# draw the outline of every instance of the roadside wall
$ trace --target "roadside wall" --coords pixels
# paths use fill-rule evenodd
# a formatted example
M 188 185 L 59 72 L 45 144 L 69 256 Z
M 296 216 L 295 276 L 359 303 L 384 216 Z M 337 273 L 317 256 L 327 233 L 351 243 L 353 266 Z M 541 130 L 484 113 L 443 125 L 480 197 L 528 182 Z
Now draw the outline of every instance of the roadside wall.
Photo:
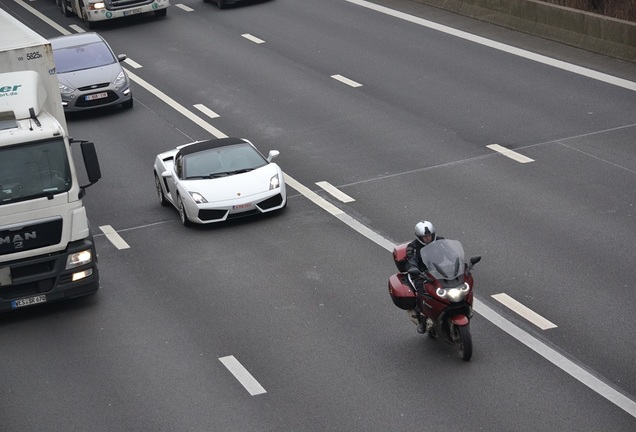
M 466 16 L 559 42 L 636 63 L 636 23 L 533 0 L 412 0 L 417 2 L 447 10 Z

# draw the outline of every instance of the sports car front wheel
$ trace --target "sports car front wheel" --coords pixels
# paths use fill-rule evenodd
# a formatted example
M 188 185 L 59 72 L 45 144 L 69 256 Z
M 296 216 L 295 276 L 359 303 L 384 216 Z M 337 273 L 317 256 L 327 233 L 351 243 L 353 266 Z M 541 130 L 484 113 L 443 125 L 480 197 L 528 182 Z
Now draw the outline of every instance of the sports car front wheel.
M 185 207 L 182 200 L 180 196 L 178 196 L 177 199 L 177 204 L 178 210 L 182 224 L 185 226 L 189 226 L 193 223 L 188 219 L 186 212 Z
M 155 173 L 154 178 L 155 176 L 155 182 L 156 190 L 158 195 L 159 201 L 162 206 L 166 206 L 168 205 L 168 201 L 166 199 L 162 189 L 160 177 Z

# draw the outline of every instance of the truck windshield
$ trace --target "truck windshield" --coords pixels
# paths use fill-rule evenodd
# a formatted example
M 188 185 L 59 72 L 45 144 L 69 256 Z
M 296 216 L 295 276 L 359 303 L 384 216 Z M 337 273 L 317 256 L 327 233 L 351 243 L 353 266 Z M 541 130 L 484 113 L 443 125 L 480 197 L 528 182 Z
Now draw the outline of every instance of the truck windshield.
M 42 197 L 52 197 L 53 195 L 69 191 L 72 185 L 72 179 L 64 141 L 60 139 L 0 148 L 0 205 Z

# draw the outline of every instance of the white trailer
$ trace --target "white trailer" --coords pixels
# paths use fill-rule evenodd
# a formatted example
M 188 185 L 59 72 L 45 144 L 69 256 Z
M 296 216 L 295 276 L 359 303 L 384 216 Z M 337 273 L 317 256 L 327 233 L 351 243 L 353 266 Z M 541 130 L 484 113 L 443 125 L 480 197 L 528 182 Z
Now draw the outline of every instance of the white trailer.
M 3 36 L 0 40 L 0 312 L 40 303 L 91 294 L 97 291 L 99 284 L 96 251 L 82 199 L 86 188 L 97 181 L 101 175 L 93 142 L 79 142 L 89 183 L 83 186 L 79 184 L 71 149 L 50 43 L 4 11 L 0 9 L 0 26 L 3 30 Z

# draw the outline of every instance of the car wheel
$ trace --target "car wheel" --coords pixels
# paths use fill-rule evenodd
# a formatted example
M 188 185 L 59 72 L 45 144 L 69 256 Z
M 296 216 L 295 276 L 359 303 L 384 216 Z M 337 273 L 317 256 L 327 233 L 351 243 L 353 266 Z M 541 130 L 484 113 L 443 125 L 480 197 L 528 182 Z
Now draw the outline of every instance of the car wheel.
M 168 205 L 168 201 L 166 199 L 162 188 L 161 181 L 160 177 L 155 173 L 154 175 L 155 179 L 155 183 L 156 189 L 160 203 L 163 207 Z
M 217 5 L 219 9 L 224 9 L 226 6 L 225 0 L 216 0 Z
M 167 8 L 162 9 L 156 10 L 155 9 L 154 13 L 156 16 L 161 17 L 165 17 L 167 14 Z
M 122 107 L 126 109 L 128 109 L 132 108 L 134 103 L 133 104 L 133 99 L 131 96 L 131 99 L 122 103 Z
M 188 218 L 186 212 L 185 207 L 180 196 L 177 196 L 177 206 L 179 214 L 181 221 L 184 226 L 189 226 L 192 224 Z

